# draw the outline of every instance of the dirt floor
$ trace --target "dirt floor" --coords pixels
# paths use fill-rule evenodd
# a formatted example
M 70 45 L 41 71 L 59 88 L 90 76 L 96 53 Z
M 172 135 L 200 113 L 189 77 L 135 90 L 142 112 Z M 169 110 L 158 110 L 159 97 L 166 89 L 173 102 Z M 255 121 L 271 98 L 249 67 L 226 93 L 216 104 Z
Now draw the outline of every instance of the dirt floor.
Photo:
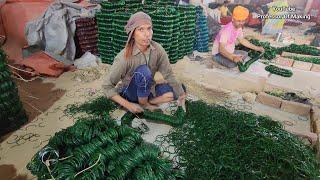
M 81 70 L 74 72 L 66 72 L 57 79 L 49 78 L 41 79 L 26 83 L 19 81 L 17 83 L 19 90 L 20 97 L 29 116 L 29 122 L 18 130 L 3 137 L 2 143 L 0 145 L 0 169 L 1 179 L 11 179 L 14 177 L 20 179 L 31 179 L 33 178 L 25 167 L 32 157 L 40 148 L 44 146 L 49 139 L 54 133 L 74 124 L 74 119 L 71 117 L 67 117 L 63 112 L 69 104 L 80 103 L 102 95 L 101 86 L 103 75 L 107 73 L 109 66 L 107 65 L 102 65 L 97 69 Z
M 65 90 L 59 89 L 54 89 L 55 85 L 52 83 L 44 83 L 42 79 L 41 80 L 40 78 L 33 81 L 27 83 L 22 81 L 17 80 L 15 81 L 18 87 L 19 91 L 19 95 L 28 116 L 29 122 L 31 121 L 40 114 L 46 111 L 47 110 L 58 100 L 65 94 Z
M 65 90 L 59 89 L 53 89 L 55 85 L 52 83 L 44 83 L 42 79 L 40 78 L 30 82 L 25 82 L 18 80 L 14 80 L 18 88 L 19 92 L 20 99 L 26 111 L 28 118 L 28 122 L 23 126 L 28 126 L 28 124 L 32 122 L 36 117 L 46 111 L 58 100 L 65 94 Z M 0 165 L 0 169 L 1 179 L 8 179 L 20 180 L 27 179 L 27 176 L 21 175 L 23 176 L 17 176 L 16 171 L 14 165 L 8 164 L 3 164 L 5 165 Z M 8 133 L 8 134 L 2 137 L 0 142 L 4 141 L 9 138 L 12 133 Z
M 54 133 L 74 124 L 76 118 L 68 116 L 63 112 L 69 104 L 81 103 L 102 95 L 101 84 L 110 67 L 109 65 L 101 65 L 98 69 L 78 70 L 74 72 L 67 72 L 63 74 L 58 78 L 48 78 L 36 80 L 29 83 L 24 83 L 17 81 L 20 97 L 29 116 L 29 122 L 24 126 L 18 130 L 6 136 L 0 144 L 0 169 L 1 179 L 32 179 L 34 178 L 26 168 L 27 164 L 38 150 L 45 146 L 49 139 Z M 212 84 L 207 84 L 199 85 L 200 79 L 206 81 L 205 76 L 212 69 L 236 74 L 235 70 L 228 70 L 216 64 L 205 64 L 205 62 L 192 62 L 186 57 L 178 63 L 172 66 L 177 78 L 186 85 L 188 92 L 188 98 L 195 99 L 201 99 L 208 103 L 216 103 L 231 106 L 230 108 L 241 109 L 259 114 L 274 116 L 274 118 L 285 123 L 288 121 L 293 122 L 295 127 L 302 131 L 310 131 L 310 120 L 306 117 L 302 117 L 270 108 L 259 104 L 254 103 L 244 102 L 242 98 L 243 94 L 222 88 L 212 88 Z M 157 135 L 166 133 L 170 130 L 170 126 L 155 124 L 157 123 L 146 123 L 151 130 L 143 136 L 146 141 L 153 142 Z M 201 70 L 199 79 L 194 79 L 184 76 L 186 66 L 190 67 L 194 70 L 200 67 L 207 67 L 208 71 Z M 262 40 L 269 40 L 275 43 L 272 37 L 262 36 L 251 28 L 247 28 L 246 33 Z M 304 43 L 305 40 L 312 39 L 312 36 L 301 36 L 295 37 L 296 42 Z M 208 53 L 198 53 L 203 57 L 210 59 L 210 52 Z M 287 30 L 295 30 L 298 34 L 301 27 L 287 28 Z M 310 26 L 310 24 L 305 24 L 302 26 Z M 157 75 L 158 80 L 162 77 Z
M 53 89 L 55 84 L 51 83 L 43 83 L 43 79 L 39 78 L 33 81 L 29 82 L 26 82 L 15 79 L 13 79 L 17 86 L 19 91 L 19 96 L 28 117 L 28 123 L 25 124 L 27 124 L 33 120 L 40 114 L 41 114 L 50 108 L 53 104 L 55 102 L 61 98 L 64 95 L 65 91 L 61 89 Z M 0 137 L 0 142 L 4 141 L 11 133 L 7 133 L 9 134 L 2 136 L 4 137 Z
M 17 175 L 17 169 L 13 166 L 15 165 L 9 164 L 11 165 L 4 164 L 6 165 L 0 165 L 0 169 L 1 179 L 6 180 L 26 180 L 28 179 L 27 175 Z

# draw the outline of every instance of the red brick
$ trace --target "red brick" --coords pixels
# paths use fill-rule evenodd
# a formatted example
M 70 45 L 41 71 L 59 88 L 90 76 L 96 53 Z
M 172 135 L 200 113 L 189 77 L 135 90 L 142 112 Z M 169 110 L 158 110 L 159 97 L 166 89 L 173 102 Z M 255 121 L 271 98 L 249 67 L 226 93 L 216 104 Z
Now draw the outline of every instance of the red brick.
M 312 67 L 312 63 L 305 62 L 301 61 L 294 61 L 293 68 L 300 69 L 301 70 L 310 71 L 311 67 Z
M 313 64 L 311 70 L 311 71 L 316 72 L 320 72 L 320 65 L 318 64 Z
M 261 94 L 260 92 L 256 98 L 256 101 L 262 104 L 273 107 L 274 108 L 280 108 L 282 101 L 282 99 L 278 97 L 267 94 L 263 92 L 261 92 Z
M 314 132 L 319 134 L 320 132 L 320 121 L 315 121 L 314 124 Z
M 302 140 L 304 141 L 302 142 L 308 142 L 305 144 L 312 145 L 316 145 L 317 143 L 318 138 L 318 134 L 313 132 L 307 131 L 299 131 L 287 129 L 286 128 L 284 129 L 291 133 L 297 136 Z
M 316 133 L 311 132 L 307 134 L 307 137 L 309 141 L 311 144 L 312 145 L 316 145 L 318 141 L 319 135 Z
M 279 56 L 279 58 L 278 56 L 275 60 L 275 63 L 282 66 L 292 67 L 294 62 L 294 60 L 292 59 Z
M 313 106 L 312 109 L 312 116 L 311 114 L 312 121 L 320 121 L 320 108 L 316 106 Z
M 312 106 L 304 104 L 291 101 L 282 100 L 281 109 L 281 110 L 292 113 L 304 116 L 308 116 L 310 115 L 311 107 Z
M 318 137 L 316 145 L 315 144 L 316 150 L 316 157 L 319 162 L 320 158 L 320 137 L 319 139 L 320 134 L 318 134 Z
M 286 57 L 293 57 L 291 56 L 296 57 L 314 57 L 319 58 L 319 56 L 308 55 L 302 54 L 292 53 L 283 51 L 281 55 L 281 56 Z
M 313 130 L 313 132 L 318 133 L 320 133 L 320 108 L 316 106 L 313 105 L 312 107 L 311 114 L 311 123 Z

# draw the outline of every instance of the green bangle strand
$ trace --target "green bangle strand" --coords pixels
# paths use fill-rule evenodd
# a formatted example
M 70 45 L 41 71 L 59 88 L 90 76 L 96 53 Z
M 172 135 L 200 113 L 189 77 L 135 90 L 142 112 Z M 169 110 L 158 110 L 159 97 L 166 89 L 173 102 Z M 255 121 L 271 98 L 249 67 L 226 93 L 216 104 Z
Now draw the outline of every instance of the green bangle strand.
M 274 65 L 269 65 L 265 67 L 265 70 L 273 74 L 279 75 L 285 77 L 291 77 L 293 74 L 291 70 L 284 69 L 276 66 Z

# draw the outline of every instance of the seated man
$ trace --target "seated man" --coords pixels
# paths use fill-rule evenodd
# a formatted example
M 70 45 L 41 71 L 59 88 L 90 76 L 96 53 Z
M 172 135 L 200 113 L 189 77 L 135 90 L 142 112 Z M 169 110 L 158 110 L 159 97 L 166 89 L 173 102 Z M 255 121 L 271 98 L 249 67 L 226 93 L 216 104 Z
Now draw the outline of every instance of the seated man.
M 152 21 L 149 15 L 142 12 L 137 12 L 130 17 L 125 28 L 128 35 L 128 39 L 124 49 L 118 53 L 102 86 L 105 93 L 106 97 L 112 100 L 125 108 L 132 113 L 139 113 L 143 111 L 142 107 L 149 110 L 156 110 L 158 105 L 178 99 L 179 105 L 184 106 L 186 96 L 185 89 L 181 83 L 177 81 L 171 68 L 167 53 L 160 44 L 152 40 L 153 33 L 152 26 Z M 155 72 L 160 72 L 167 83 L 159 84 L 155 84 L 154 79 Z
M 238 65 L 235 63 L 243 61 L 246 57 L 248 53 L 244 51 L 236 50 L 235 52 L 235 45 L 237 40 L 246 47 L 257 51 L 264 52 L 264 47 L 259 47 L 254 45 L 244 38 L 243 33 L 243 27 L 249 14 L 249 10 L 241 6 L 238 6 L 233 9 L 232 21 L 226 25 L 221 29 L 216 37 L 214 42 L 212 51 L 213 59 L 224 66 L 231 68 L 235 67 Z
M 221 15 L 222 17 L 226 17 L 231 14 L 228 8 L 228 6 L 230 2 L 229 0 L 225 0 L 221 6 L 219 8 L 220 12 L 221 10 Z

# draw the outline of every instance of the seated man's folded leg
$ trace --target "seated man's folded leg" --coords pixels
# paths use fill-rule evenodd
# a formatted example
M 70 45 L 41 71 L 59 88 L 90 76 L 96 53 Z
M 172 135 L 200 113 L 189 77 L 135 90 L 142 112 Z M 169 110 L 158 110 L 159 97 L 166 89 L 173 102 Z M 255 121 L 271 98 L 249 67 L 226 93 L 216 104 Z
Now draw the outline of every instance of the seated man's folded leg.
M 147 65 L 141 65 L 136 69 L 130 82 L 128 86 L 122 90 L 121 96 L 128 100 L 128 101 L 137 103 L 139 98 L 147 98 L 149 97 L 151 93 L 150 92 L 152 81 L 151 72 Z
M 213 58 L 215 61 L 224 66 L 229 68 L 233 68 L 237 66 L 238 65 L 234 62 L 226 58 L 220 54 L 216 54 L 218 55 L 214 55 Z

